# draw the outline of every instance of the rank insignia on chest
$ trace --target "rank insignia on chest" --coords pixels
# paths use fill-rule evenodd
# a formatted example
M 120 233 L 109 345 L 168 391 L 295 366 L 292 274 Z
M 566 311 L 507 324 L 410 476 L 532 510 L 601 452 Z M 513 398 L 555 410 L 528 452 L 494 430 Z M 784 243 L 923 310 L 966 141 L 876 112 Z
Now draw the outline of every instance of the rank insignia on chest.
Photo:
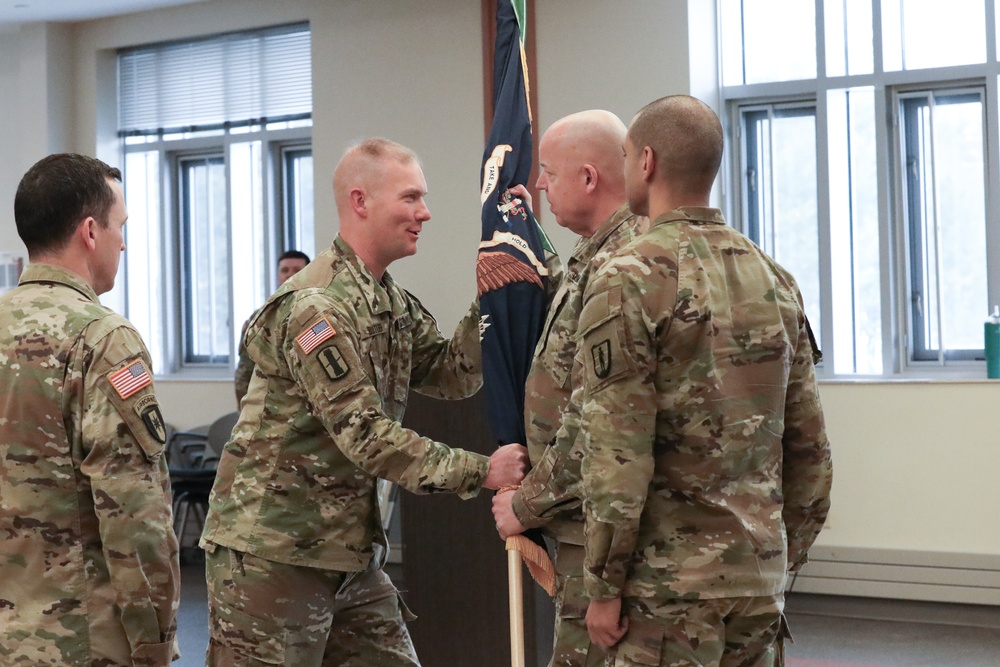
M 594 373 L 599 380 L 605 378 L 610 374 L 611 368 L 611 349 L 610 340 L 606 339 L 590 347 L 594 366 Z
M 305 354 L 309 354 L 319 346 L 324 341 L 333 336 L 336 332 L 327 318 L 321 318 L 296 338 L 296 342 L 301 348 Z
M 138 359 L 127 366 L 117 371 L 111 372 L 108 376 L 108 380 L 118 394 L 120 398 L 124 399 L 134 394 L 145 387 L 152 384 L 152 379 L 142 360 Z
M 323 369 L 331 380 L 338 380 L 344 377 L 349 372 L 350 368 L 337 347 L 335 345 L 331 345 L 320 351 L 318 356 Z

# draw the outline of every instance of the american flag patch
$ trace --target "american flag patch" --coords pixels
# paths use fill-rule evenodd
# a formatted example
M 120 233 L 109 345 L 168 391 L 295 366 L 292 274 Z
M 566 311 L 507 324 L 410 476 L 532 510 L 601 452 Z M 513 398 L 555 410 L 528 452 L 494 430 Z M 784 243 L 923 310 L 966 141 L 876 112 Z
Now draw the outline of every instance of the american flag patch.
M 118 371 L 109 374 L 108 379 L 121 398 L 125 399 L 143 388 L 152 384 L 152 379 L 142 360 L 137 360 L 128 366 Z
M 321 343 L 336 334 L 335 330 L 326 318 L 322 318 L 297 337 L 296 341 L 306 354 L 310 353 Z

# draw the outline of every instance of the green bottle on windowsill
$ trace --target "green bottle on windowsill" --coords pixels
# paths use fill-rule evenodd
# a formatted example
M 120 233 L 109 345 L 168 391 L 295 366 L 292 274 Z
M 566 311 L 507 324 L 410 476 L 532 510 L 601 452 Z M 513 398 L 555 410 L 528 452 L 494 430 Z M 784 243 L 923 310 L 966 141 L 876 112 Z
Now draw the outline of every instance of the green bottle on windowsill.
M 987 377 L 991 379 L 996 379 L 1000 378 L 1000 306 L 995 306 L 992 315 L 987 318 L 984 325 L 984 333 L 985 353 L 987 369 Z

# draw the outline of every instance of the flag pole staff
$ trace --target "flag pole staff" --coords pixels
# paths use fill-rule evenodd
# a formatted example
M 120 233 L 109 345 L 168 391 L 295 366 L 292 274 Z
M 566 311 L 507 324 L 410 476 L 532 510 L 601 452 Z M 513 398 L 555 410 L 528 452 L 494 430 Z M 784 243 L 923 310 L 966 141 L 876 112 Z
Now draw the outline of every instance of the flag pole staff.
M 508 572 L 509 616 L 511 651 L 511 667 L 524 667 L 525 663 L 524 638 L 524 629 L 522 569 L 522 561 L 520 553 L 514 547 L 512 540 L 508 537 L 507 546 Z
M 531 113 L 524 48 L 527 18 L 526 0 L 483 0 L 484 34 L 493 23 L 492 39 L 484 39 L 484 78 L 493 82 L 492 96 L 486 95 L 484 107 L 490 127 L 482 162 L 482 235 L 476 265 L 477 284 L 480 301 L 480 339 L 483 351 L 483 374 L 494 438 L 499 443 L 526 443 L 523 418 L 524 385 L 531 362 L 532 353 L 544 322 L 547 300 L 546 252 L 556 254 L 527 205 L 509 192 L 513 185 L 526 185 L 530 180 L 532 166 Z M 508 591 L 512 667 L 525 667 L 525 638 L 522 561 L 537 582 L 539 563 L 548 562 L 546 584 L 541 584 L 551 595 L 554 588 L 554 575 L 545 548 L 528 537 L 516 536 L 505 541 L 508 554 Z

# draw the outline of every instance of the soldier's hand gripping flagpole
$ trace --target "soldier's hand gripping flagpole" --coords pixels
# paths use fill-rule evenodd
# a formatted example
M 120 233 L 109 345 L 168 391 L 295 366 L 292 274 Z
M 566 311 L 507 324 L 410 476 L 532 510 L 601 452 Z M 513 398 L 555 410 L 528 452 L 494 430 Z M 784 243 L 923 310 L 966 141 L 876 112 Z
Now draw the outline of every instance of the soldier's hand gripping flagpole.
M 545 263 L 545 251 L 554 252 L 530 210 L 521 199 L 510 192 L 512 185 L 528 183 L 532 160 L 532 140 L 523 49 L 525 0 L 497 0 L 496 35 L 493 69 L 493 119 L 483 158 L 481 187 L 482 233 L 476 267 L 481 319 L 480 330 L 483 358 L 484 386 L 491 429 L 498 444 L 525 443 L 524 415 L 524 388 L 534 350 L 546 317 L 548 272 Z M 524 666 L 523 614 L 520 549 L 530 549 L 535 560 L 544 560 L 553 571 L 546 550 L 523 535 L 507 540 L 508 555 L 512 666 Z

